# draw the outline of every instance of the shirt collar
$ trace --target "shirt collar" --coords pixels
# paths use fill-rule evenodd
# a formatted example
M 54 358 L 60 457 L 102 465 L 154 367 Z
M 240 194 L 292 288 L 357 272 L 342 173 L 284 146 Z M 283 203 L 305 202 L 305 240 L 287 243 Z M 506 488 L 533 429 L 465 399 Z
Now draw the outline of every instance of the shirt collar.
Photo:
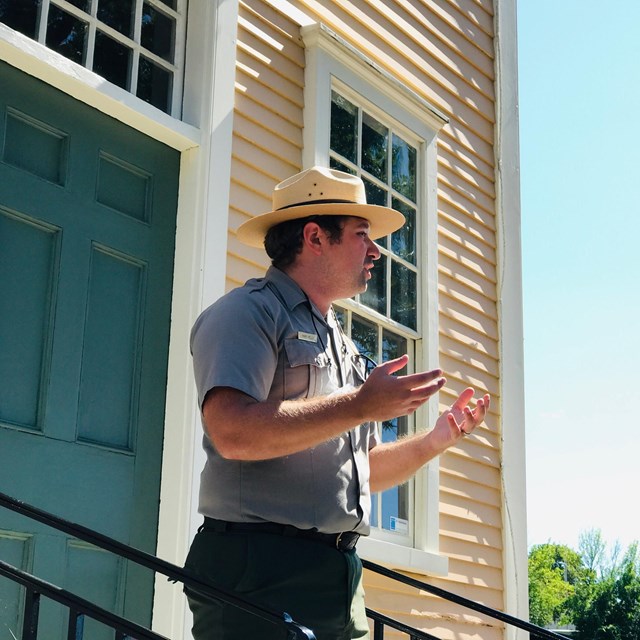
M 306 304 L 310 305 L 311 311 L 321 321 L 326 324 L 327 322 L 315 305 L 297 283 L 283 271 L 271 265 L 266 273 L 265 278 L 268 282 L 274 285 L 288 309 L 292 311 L 301 304 Z

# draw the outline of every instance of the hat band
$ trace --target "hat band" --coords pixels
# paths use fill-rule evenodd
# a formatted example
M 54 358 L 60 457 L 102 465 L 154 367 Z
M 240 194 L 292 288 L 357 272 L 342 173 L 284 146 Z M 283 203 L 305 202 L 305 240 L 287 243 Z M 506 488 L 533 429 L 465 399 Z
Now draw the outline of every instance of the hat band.
M 299 206 L 313 205 L 318 204 L 362 204 L 351 200 L 335 199 L 321 199 L 319 200 L 308 201 L 286 205 L 275 210 L 280 211 Z

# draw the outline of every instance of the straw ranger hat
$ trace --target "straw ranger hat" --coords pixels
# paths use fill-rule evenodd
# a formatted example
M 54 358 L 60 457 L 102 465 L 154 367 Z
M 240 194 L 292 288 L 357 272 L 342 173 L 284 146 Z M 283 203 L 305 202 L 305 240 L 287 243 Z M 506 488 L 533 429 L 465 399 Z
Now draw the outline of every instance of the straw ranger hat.
M 282 222 L 314 215 L 344 215 L 362 217 L 370 222 L 370 239 L 376 239 L 389 234 L 398 229 L 405 223 L 405 218 L 400 212 L 387 207 L 367 204 L 364 185 L 361 178 L 344 172 L 323 167 L 316 166 L 290 177 L 275 186 L 272 197 L 273 210 L 257 216 L 242 224 L 237 231 L 237 237 L 242 243 L 262 249 L 266 232 L 272 227 Z

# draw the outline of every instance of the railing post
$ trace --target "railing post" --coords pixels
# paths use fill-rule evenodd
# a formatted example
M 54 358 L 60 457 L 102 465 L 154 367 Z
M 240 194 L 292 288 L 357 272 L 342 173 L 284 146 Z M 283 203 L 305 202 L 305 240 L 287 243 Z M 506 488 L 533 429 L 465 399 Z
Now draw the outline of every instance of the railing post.
M 378 620 L 374 620 L 374 635 L 373 640 L 383 640 L 384 638 L 384 623 Z
M 38 625 L 39 617 L 40 593 L 37 592 L 31 589 L 27 589 L 25 596 L 24 617 L 22 637 L 22 640 L 37 640 Z
M 71 608 L 69 611 L 69 618 L 67 640 L 83 640 L 84 623 L 85 615 Z

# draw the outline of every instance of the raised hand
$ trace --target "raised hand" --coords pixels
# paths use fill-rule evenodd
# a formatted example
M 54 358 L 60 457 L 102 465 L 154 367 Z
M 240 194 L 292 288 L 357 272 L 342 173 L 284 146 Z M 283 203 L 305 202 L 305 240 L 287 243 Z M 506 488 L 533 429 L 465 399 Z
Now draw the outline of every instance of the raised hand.
M 431 435 L 433 445 L 443 451 L 474 431 L 475 428 L 483 422 L 490 405 L 490 395 L 486 394 L 477 400 L 474 408 L 469 407 L 476 391 L 470 387 L 462 391 L 451 407 L 442 413 L 438 419 Z
M 405 367 L 408 361 L 408 356 L 404 355 L 399 358 L 378 365 L 358 391 L 358 401 L 361 405 L 362 414 L 367 420 L 382 421 L 413 413 L 433 395 L 439 391 L 446 381 L 440 369 L 401 376 L 393 375 Z

